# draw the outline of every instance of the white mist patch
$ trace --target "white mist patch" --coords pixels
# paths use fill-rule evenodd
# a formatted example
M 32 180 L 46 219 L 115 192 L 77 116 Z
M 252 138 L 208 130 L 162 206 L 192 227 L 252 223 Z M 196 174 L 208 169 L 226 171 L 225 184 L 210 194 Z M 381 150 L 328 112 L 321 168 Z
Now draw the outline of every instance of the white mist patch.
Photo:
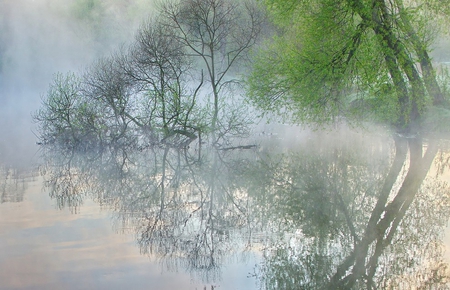
M 134 0 L 128 1 L 108 0 L 104 1 L 94 0 L 15 0 L 15 1 L 0 1 L 0 136 L 0 161 L 15 166 L 29 164 L 38 149 L 35 143 L 37 139 L 33 133 L 34 125 L 30 114 L 39 108 L 42 97 L 56 72 L 81 71 L 94 60 L 111 53 L 123 43 L 131 40 L 137 27 L 152 11 L 151 0 Z

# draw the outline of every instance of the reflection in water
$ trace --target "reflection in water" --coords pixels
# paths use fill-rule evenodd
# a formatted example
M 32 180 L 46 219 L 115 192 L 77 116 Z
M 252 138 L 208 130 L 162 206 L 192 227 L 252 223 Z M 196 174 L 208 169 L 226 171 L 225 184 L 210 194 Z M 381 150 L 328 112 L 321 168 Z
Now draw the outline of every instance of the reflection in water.
M 448 187 L 436 176 L 427 175 L 433 161 L 439 148 L 430 141 L 426 146 L 418 139 L 387 138 L 383 135 L 369 137 L 361 134 L 341 132 L 341 135 L 319 133 L 294 148 L 284 148 L 274 139 L 264 140 L 258 148 L 251 146 L 232 146 L 225 148 L 178 148 L 161 145 L 140 151 L 117 147 L 104 149 L 94 153 L 67 152 L 60 154 L 54 150 L 48 150 L 45 174 L 51 197 L 55 199 L 61 208 L 68 207 L 77 212 L 86 197 L 92 197 L 101 205 L 115 211 L 115 226 L 122 231 L 134 231 L 142 253 L 156 256 L 171 270 L 183 269 L 205 281 L 218 281 L 222 265 L 244 253 L 260 250 L 265 260 L 256 268 L 254 275 L 260 278 L 261 289 L 375 289 L 384 288 L 407 289 L 425 287 L 446 287 L 449 277 L 446 264 L 443 260 L 442 233 L 450 212 Z
M 142 152 L 109 151 L 98 155 L 71 154 L 54 161 L 47 168 L 47 184 L 50 189 L 50 194 L 61 208 L 67 206 L 76 212 L 86 196 L 92 197 L 102 205 L 113 209 L 116 213 L 115 226 L 120 229 L 134 231 L 142 253 L 158 257 L 171 270 L 183 269 L 196 275 L 206 281 L 214 281 L 220 278 L 220 268 L 225 259 L 232 259 L 228 253 L 250 250 L 248 241 L 237 239 L 251 234 L 249 206 L 245 191 L 241 191 L 238 184 L 234 189 L 232 179 L 241 163 L 232 158 L 233 150 L 204 151 L 199 157 L 198 152 L 174 148 L 164 147 Z
M 118 234 L 111 229 L 111 213 L 99 207 L 98 204 L 88 199 L 83 199 L 83 206 L 77 208 L 77 214 L 70 214 L 69 209 L 55 210 L 56 202 L 51 200 L 46 192 L 42 193 L 43 178 L 28 174 L 19 173 L 25 185 L 24 200 L 19 203 L 0 203 L 0 289 L 34 289 L 38 290 L 45 289 L 107 289 L 111 290 L 134 289 L 204 289 L 204 284 L 193 282 L 188 273 L 163 271 L 158 263 L 152 263 L 145 255 L 140 255 L 133 236 Z M 255 282 L 245 277 L 239 279 L 238 273 L 247 273 L 249 270 L 234 262 L 238 269 L 229 269 L 223 274 L 232 279 L 221 284 L 221 289 L 250 289 Z M 240 288 L 235 285 L 245 285 Z
M 0 167 L 0 190 L 1 192 L 0 203 L 11 202 L 21 202 L 23 201 L 27 183 L 26 180 L 31 177 L 32 178 L 36 176 L 36 174 L 32 172 L 27 172 L 22 170 L 4 167 Z
M 448 220 L 450 195 L 447 185 L 431 177 L 425 181 L 420 191 L 416 193 L 430 166 L 436 151 L 430 146 L 423 156 L 417 140 L 395 140 L 396 151 L 384 140 L 355 140 L 355 136 L 345 136 L 338 141 L 334 135 L 331 139 L 322 138 L 296 152 L 290 152 L 281 158 L 273 158 L 269 153 L 261 162 L 269 170 L 253 182 L 263 184 L 264 194 L 256 187 L 255 198 L 262 198 L 262 205 L 271 204 L 273 219 L 280 221 L 278 233 L 284 233 L 265 253 L 265 262 L 260 270 L 260 274 L 267 289 L 297 289 L 301 286 L 307 289 L 415 289 L 422 287 L 448 287 L 449 273 L 443 259 L 442 230 Z M 409 153 L 410 159 L 406 159 L 408 144 L 410 149 Z M 326 144 L 334 144 L 331 149 Z M 254 172 L 261 173 L 258 167 Z

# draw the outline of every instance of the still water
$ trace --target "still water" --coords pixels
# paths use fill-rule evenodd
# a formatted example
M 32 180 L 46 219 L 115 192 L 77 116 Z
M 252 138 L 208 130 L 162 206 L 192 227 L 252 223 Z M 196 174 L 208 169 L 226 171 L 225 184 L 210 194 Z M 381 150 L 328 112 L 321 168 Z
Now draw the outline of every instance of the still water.
M 258 255 L 250 253 L 245 260 L 230 261 L 221 273 L 226 279 L 217 283 L 206 284 L 186 271 L 169 268 L 158 256 L 141 254 L 135 238 L 131 231 L 124 232 L 113 227 L 113 215 L 110 210 L 102 209 L 99 204 L 87 198 L 75 213 L 68 208 L 58 209 L 55 201 L 49 197 L 48 190 L 43 189 L 43 178 L 36 172 L 7 173 L 3 170 L 1 187 L 2 191 L 2 201 L 0 208 L 0 289 L 204 289 L 205 285 L 210 290 L 210 285 L 218 286 L 222 289 L 255 289 L 255 279 L 248 278 Z
M 448 249 L 449 239 L 446 234 L 450 210 L 450 191 L 448 185 L 448 159 L 446 144 L 441 141 L 394 138 L 385 132 L 300 132 L 298 128 L 283 130 L 278 128 L 251 139 L 242 140 L 227 147 L 209 148 L 200 144 L 186 148 L 159 146 L 138 149 L 119 146 L 83 152 L 62 148 L 42 149 L 42 162 L 35 168 L 21 170 L 1 167 L 0 242 L 0 289 L 300 289 L 424 289 L 449 289 Z

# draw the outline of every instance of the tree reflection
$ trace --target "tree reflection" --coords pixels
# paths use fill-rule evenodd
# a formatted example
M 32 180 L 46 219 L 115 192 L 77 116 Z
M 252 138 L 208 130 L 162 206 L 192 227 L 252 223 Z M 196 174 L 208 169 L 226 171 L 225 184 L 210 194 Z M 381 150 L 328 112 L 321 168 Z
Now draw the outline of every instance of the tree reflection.
M 29 171 L 21 169 L 16 169 L 5 166 L 0 164 L 0 203 L 13 202 L 22 202 L 24 199 L 25 192 L 27 188 L 29 178 L 34 178 L 36 173 L 33 171 Z
M 281 159 L 268 156 L 260 162 L 273 173 L 257 179 L 259 183 L 263 182 L 271 201 L 274 217 L 282 222 L 279 232 L 283 233 L 280 239 L 270 247 L 266 254 L 266 261 L 260 272 L 267 289 L 374 289 L 397 288 L 410 289 L 429 285 L 445 287 L 449 277 L 442 259 L 442 226 L 446 224 L 449 214 L 449 194 L 446 184 L 430 178 L 423 182 L 437 152 L 437 146 L 429 144 L 423 154 L 421 140 L 396 138 L 391 146 L 387 146 L 385 140 L 359 140 L 353 135 L 340 140 L 335 136 L 331 139 L 322 138 L 295 152 L 290 152 Z M 256 192 L 255 197 L 261 196 Z
M 232 158 L 236 150 L 218 150 L 214 148 L 204 148 L 200 153 L 198 148 L 180 148 L 162 144 L 143 151 L 122 151 L 112 148 L 104 149 L 101 154 L 80 154 L 76 152 L 62 155 L 55 154 L 55 150 L 46 150 L 47 158 L 47 184 L 50 189 L 50 195 L 57 200 L 60 207 L 70 206 L 75 212 L 86 197 L 93 198 L 102 205 L 115 210 L 115 226 L 120 230 L 130 230 L 134 231 L 142 253 L 157 257 L 171 269 L 176 270 L 181 267 L 192 273 L 200 275 L 203 280 L 213 280 L 218 278 L 223 259 L 235 249 L 240 248 L 244 250 L 247 245 L 236 238 L 248 231 L 249 208 L 245 192 L 232 182 L 234 171 L 242 162 Z
M 189 148 L 163 144 L 140 150 L 117 146 L 90 153 L 75 152 L 60 154 L 55 150 L 47 150 L 46 178 L 52 195 L 61 207 L 68 206 L 76 210 L 86 197 L 94 198 L 100 205 L 114 209 L 116 229 L 134 232 L 142 253 L 157 257 L 171 270 L 182 268 L 208 281 L 218 279 L 222 264 L 234 253 L 263 247 L 264 261 L 256 274 L 260 277 L 262 289 L 357 289 L 441 287 L 445 287 L 449 277 L 446 264 L 443 260 L 442 232 L 450 213 L 450 195 L 447 184 L 429 172 L 435 159 L 439 169 L 445 167 L 445 158 L 435 158 L 439 147 L 429 140 L 425 146 L 421 139 L 389 138 L 384 135 L 368 139 L 367 135 L 341 132 L 341 135 L 317 133 L 294 149 L 283 148 L 275 139 L 262 141 L 261 146 L 201 147 L 199 143 Z

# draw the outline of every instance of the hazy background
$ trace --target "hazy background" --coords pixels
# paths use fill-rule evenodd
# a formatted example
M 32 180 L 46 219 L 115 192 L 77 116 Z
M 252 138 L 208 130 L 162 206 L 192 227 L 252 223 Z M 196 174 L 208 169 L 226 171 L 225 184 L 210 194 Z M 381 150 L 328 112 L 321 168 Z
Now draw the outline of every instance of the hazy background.
M 154 0 L 0 0 L 0 163 L 16 167 L 29 165 L 37 162 L 38 150 L 31 113 L 39 108 L 40 102 L 56 72 L 81 71 L 93 60 L 103 55 L 107 55 L 124 43 L 131 40 L 136 29 L 143 20 L 151 14 Z
M 142 21 L 151 15 L 158 0 L 0 0 L 0 163 L 16 167 L 25 166 L 36 163 L 39 147 L 35 143 L 37 139 L 34 135 L 34 125 L 30 114 L 39 108 L 40 102 L 56 72 L 81 71 L 95 59 L 104 55 L 108 55 L 122 44 L 132 40 L 134 33 Z M 450 61 L 449 41 L 438 42 L 434 54 L 435 60 L 439 62 Z

